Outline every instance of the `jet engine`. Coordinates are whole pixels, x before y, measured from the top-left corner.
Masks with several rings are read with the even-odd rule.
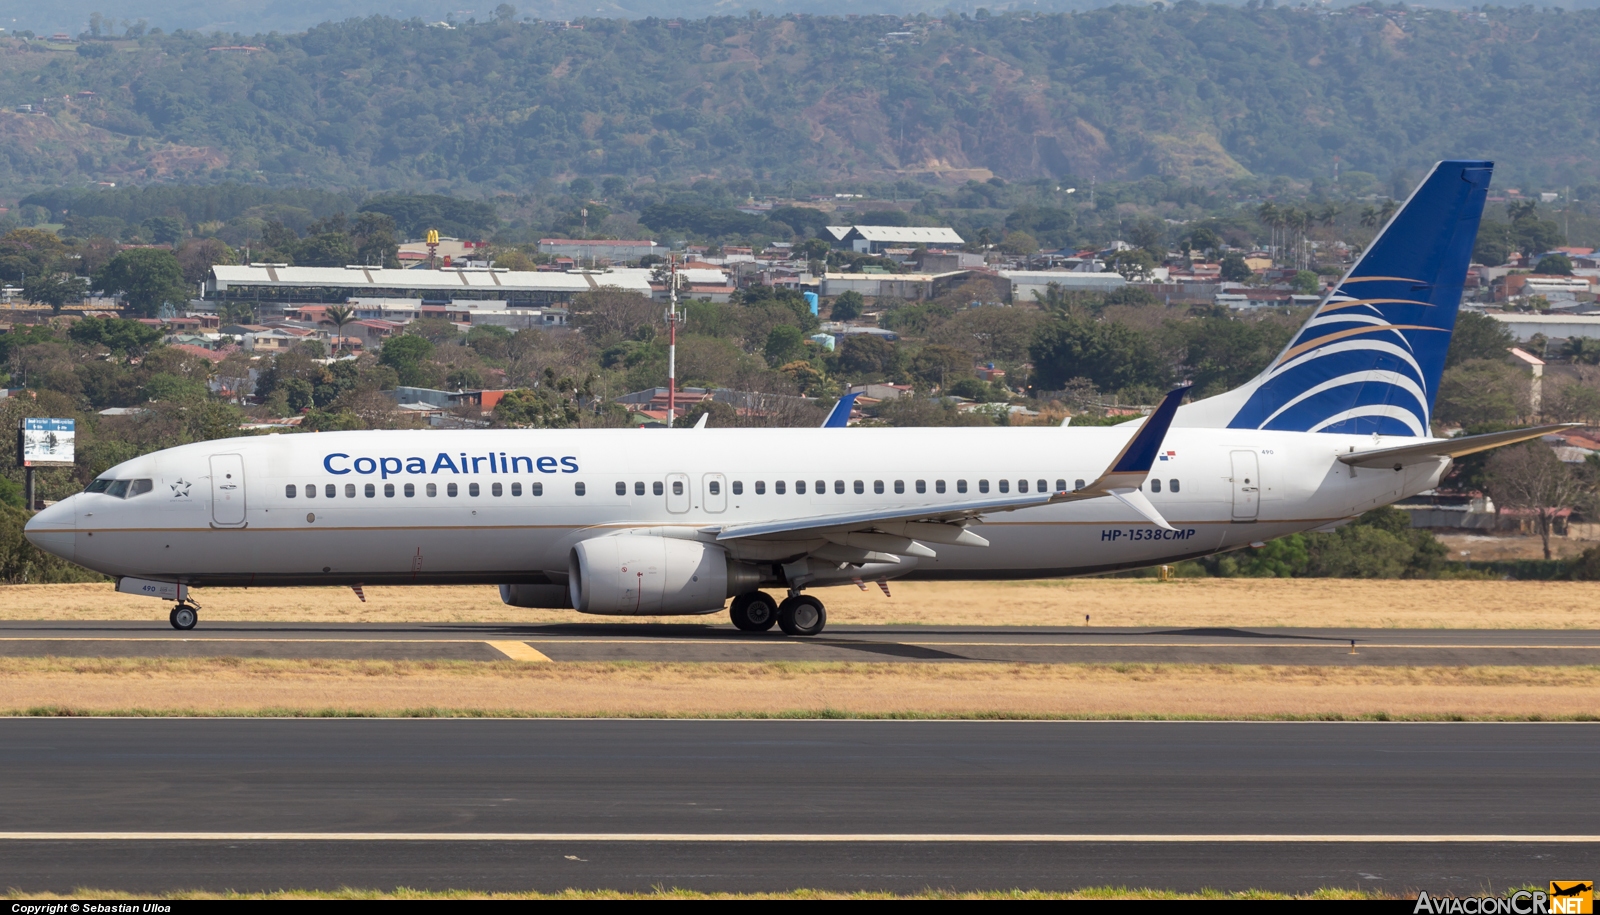
[[[503,584],[499,586],[502,602],[508,605],[525,608],[561,609],[572,609],[569,589],[564,585],[542,584]]]
[[[571,606],[583,613],[614,615],[698,614],[719,611],[727,598],[760,587],[762,572],[756,565],[731,560],[724,549],[699,542],[648,535],[625,534],[585,540],[574,546],[569,560],[569,583]]]

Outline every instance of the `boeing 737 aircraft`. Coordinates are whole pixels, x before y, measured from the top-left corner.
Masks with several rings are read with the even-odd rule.
[[[1559,426],[1444,440],[1431,436],[1431,413],[1492,171],[1489,161],[1441,161],[1272,364],[1242,388],[1180,408],[1185,389],[1175,390],[1143,421],[1116,427],[791,429],[367,431],[251,437],[197,443],[142,456],[115,466],[81,493],[40,511],[25,529],[38,547],[118,579],[118,590],[175,600],[171,623],[186,630],[197,622],[190,587],[496,583],[508,605],[616,615],[713,613],[730,604],[738,628],[814,636],[825,627],[826,610],[810,589],[897,579],[1006,579],[1083,575],[1173,562],[1256,544],[1293,532],[1330,530],[1360,513],[1435,487],[1454,457],[1538,436]]]

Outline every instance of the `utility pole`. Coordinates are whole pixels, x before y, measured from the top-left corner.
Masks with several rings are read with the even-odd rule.
[[[669,308],[667,318],[669,330],[669,352],[668,403],[669,409],[666,424],[669,429],[673,427],[675,417],[676,389],[675,366],[676,330],[678,319],[677,313],[676,264],[675,254],[669,254]]]

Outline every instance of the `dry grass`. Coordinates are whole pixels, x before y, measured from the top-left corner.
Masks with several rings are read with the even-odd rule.
[[[840,624],[1013,625],[1083,625],[1085,613],[1095,626],[1273,626],[1414,628],[1600,628],[1600,582],[1380,581],[1337,579],[1187,579],[1164,583],[1151,579],[1086,579],[1074,580],[966,583],[892,582],[893,598],[885,598],[877,589],[831,588],[815,592],[827,603],[830,622]],[[365,605],[347,588],[217,589],[196,590],[204,621],[406,622],[491,622],[656,621],[660,619],[583,617],[570,611],[525,610],[502,605],[493,586],[456,587],[368,587]],[[165,620],[170,604],[113,592],[108,584],[0,586],[0,619]],[[721,614],[698,618],[710,625],[727,625]]]
[[[218,659],[114,659],[0,658],[0,714],[31,714],[629,716],[633,717],[900,716],[958,717],[1195,718],[1591,719],[1600,717],[1600,667],[1286,667],[1239,665],[1081,665],[856,663],[587,663],[313,661]]]

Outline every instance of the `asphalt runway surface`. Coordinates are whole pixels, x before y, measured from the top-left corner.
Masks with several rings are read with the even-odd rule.
[[[695,661],[974,661],[1044,663],[1223,663],[1277,665],[1575,665],[1600,663],[1600,630],[1315,629],[836,626],[813,638],[790,638],[775,629],[764,633],[741,633],[729,625],[628,623],[603,621],[532,625],[508,623],[392,623],[352,624],[204,622],[186,633],[159,622],[0,621],[0,656],[115,657],[230,657],[412,660]]]
[[[1463,894],[1555,879],[1590,879],[1600,858],[1592,808],[1600,773],[1600,725],[1589,724],[339,719],[0,719],[0,885],[36,892],[85,886],[132,891],[366,887],[500,890],[681,887],[707,891],[1071,888],[1102,885],[1302,891],[1325,887]]]

